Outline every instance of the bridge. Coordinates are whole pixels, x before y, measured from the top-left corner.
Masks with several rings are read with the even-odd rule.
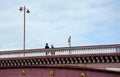
[[[33,76],[40,77],[47,77],[52,76],[59,77],[59,75],[60,75],[64,77],[73,77],[71,76],[78,77],[96,77],[94,76],[103,77],[107,77],[105,76],[114,77],[120,77],[120,71],[117,71],[109,70],[109,68],[114,68],[112,69],[119,68],[120,68],[120,44],[113,44],[111,45],[103,45],[85,46],[69,47],[65,47],[50,49],[31,49],[23,50],[5,51],[1,51],[0,54],[0,76],[2,77],[6,77],[10,76],[15,77],[22,77],[23,75],[26,77],[35,77]]]

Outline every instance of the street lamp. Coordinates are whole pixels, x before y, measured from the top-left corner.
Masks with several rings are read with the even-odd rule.
[[[23,50],[25,50],[26,42],[26,13],[30,13],[29,9],[28,9],[24,6],[25,7],[20,7],[19,11],[20,9],[20,11],[24,11],[24,35],[23,40],[24,38],[23,45]],[[24,55],[25,57],[25,54]]]

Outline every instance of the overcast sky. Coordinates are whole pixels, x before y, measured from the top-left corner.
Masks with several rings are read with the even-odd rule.
[[[69,36],[71,36],[72,46],[94,45],[109,44],[120,44],[120,0],[0,0],[0,51],[7,50],[16,50],[23,49],[23,12],[19,12],[19,7],[25,5],[32,12],[29,14],[27,14],[26,21],[26,49],[43,48],[44,48],[46,42],[50,45],[52,44],[56,47],[64,47],[68,46],[68,44],[67,40]]]

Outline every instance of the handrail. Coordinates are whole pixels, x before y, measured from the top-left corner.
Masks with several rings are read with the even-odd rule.
[[[120,44],[113,44],[111,45],[101,45],[87,46],[83,46],[69,47],[54,48],[52,49],[35,49],[21,50],[7,51],[1,51],[0,54],[0,58],[5,58],[20,57],[27,57],[36,56],[40,56],[53,55],[51,56],[56,55],[62,55],[77,54],[88,54],[103,53],[109,53],[116,52],[120,52]]]

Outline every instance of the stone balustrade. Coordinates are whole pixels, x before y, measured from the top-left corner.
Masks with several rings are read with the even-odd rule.
[[[50,56],[59,55],[66,55],[81,54],[92,54],[107,53],[116,53],[114,52],[119,53],[120,53],[120,44],[114,44],[110,45],[102,45],[88,46],[83,46],[69,47],[54,48],[52,49],[33,49],[21,50],[7,51],[1,51],[0,54],[0,58],[8,58],[21,57],[25,57],[40,56],[46,56],[50,55],[48,56],[52,55]]]

